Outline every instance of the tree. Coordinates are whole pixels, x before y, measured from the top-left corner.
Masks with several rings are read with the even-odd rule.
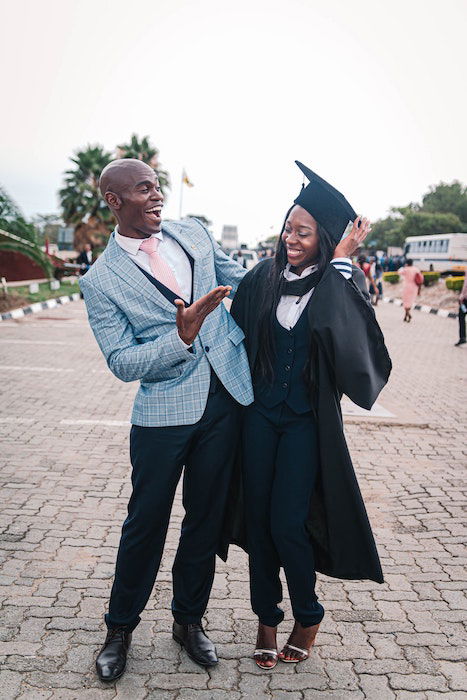
[[[467,231],[467,188],[457,181],[450,184],[442,183],[432,187],[422,198],[422,204],[411,203],[406,206],[392,207],[390,211],[390,216],[378,220],[372,224],[371,240],[367,244],[373,248],[385,249],[389,246],[403,246],[405,239],[409,236],[418,236]]]
[[[467,231],[467,188],[462,185],[459,181],[456,180],[449,184],[442,182],[435,186],[431,187],[428,193],[424,195],[422,202],[422,208],[424,212],[439,213],[448,213],[457,215],[463,224],[457,231]]]
[[[403,239],[409,236],[424,236],[434,234],[458,232],[462,230],[462,225],[461,221],[457,215],[450,213],[432,213],[422,211],[418,212],[412,212],[405,216],[400,229],[401,234]]]
[[[37,232],[33,224],[26,221],[20,209],[13,201],[2,187],[0,187],[0,232],[5,231],[10,236],[0,236],[0,250],[15,252],[25,255],[43,268],[47,275],[52,276],[52,266],[50,260],[41,249],[38,239]]]
[[[372,224],[372,229],[370,235],[370,239],[366,245],[372,248],[385,250],[389,246],[402,246],[404,239],[401,233],[401,228],[403,221],[403,216],[390,216],[379,220]]]
[[[147,164],[155,170],[157,174],[163,195],[170,187],[170,180],[168,172],[161,168],[158,159],[159,151],[156,147],[152,146],[149,140],[149,136],[145,136],[140,139],[136,134],[132,134],[129,143],[125,143],[117,146],[117,157],[122,158],[134,158],[142,161]]]
[[[42,244],[43,244],[46,238],[51,243],[58,243],[58,237],[59,231],[63,223],[60,217],[56,214],[37,214],[32,220]]]
[[[101,171],[112,159],[112,154],[98,144],[76,152],[75,156],[70,159],[75,166],[65,172],[65,185],[59,192],[60,201],[64,220],[66,224],[75,226],[75,248],[81,247],[86,243],[97,245],[105,243],[108,235],[114,226],[114,218],[100,194],[98,185]]]

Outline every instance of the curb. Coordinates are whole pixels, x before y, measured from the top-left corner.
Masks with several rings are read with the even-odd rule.
[[[51,309],[80,299],[80,293],[73,293],[73,294],[50,299],[43,302],[37,302],[25,307],[20,308],[0,314],[0,321],[18,319],[31,314],[48,309]]]
[[[450,318],[457,319],[459,315],[455,312],[450,312],[446,310],[428,306],[424,305],[416,304],[412,308],[429,314],[436,315],[440,316],[444,318]],[[398,306],[402,306],[402,300],[397,298],[383,297],[383,303],[390,303],[394,304]]]

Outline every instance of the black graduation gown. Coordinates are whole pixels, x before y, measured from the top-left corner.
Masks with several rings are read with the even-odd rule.
[[[315,289],[309,303],[311,342],[314,349],[312,370],[316,385],[311,398],[317,415],[320,455],[320,467],[311,502],[307,527],[313,546],[316,570],[328,576],[345,579],[368,579],[383,583],[383,575],[373,535],[345,439],[340,404],[344,392],[355,404],[369,410],[389,378],[391,363],[374,311],[359,286],[361,271],[355,268],[351,279],[347,280],[333,265],[329,265]],[[272,260],[260,263],[244,277],[236,293],[231,309],[232,316],[245,333],[245,340],[250,366],[253,370],[258,349],[258,314]],[[218,553],[226,561],[229,543],[234,543],[246,550],[241,487],[241,464],[239,455],[230,493],[222,542]]]

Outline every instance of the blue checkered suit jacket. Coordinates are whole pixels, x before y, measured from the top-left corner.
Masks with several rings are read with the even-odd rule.
[[[179,340],[176,325],[176,307],[164,297],[116,242],[113,233],[104,252],[80,281],[90,323],[97,341],[111,371],[124,382],[140,381],[132,412],[132,423],[141,426],[168,426],[194,424],[201,418],[206,405],[210,382],[210,363],[225,387],[240,404],[247,405],[254,400],[243,333],[222,304],[206,318],[193,345],[194,352],[190,353]],[[176,239],[194,260],[193,283],[193,299],[199,298],[218,285],[232,285],[232,297],[246,271],[225,254],[200,222],[193,220],[163,224],[163,233]]]

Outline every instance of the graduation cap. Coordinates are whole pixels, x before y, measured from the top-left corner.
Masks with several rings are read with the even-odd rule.
[[[309,180],[308,185],[304,186],[294,203],[300,206],[313,216],[327,231],[335,241],[339,242],[350,220],[354,221],[357,215],[351,205],[339,191],[303,164],[296,159],[295,163]]]

